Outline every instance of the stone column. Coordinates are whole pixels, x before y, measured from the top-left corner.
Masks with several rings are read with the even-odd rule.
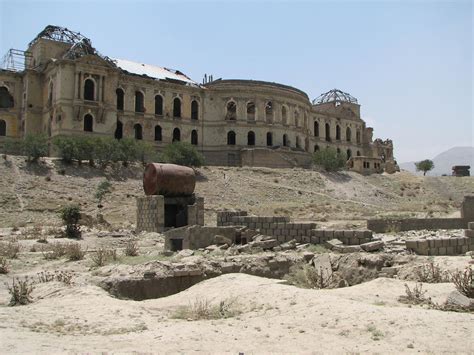
[[[137,233],[142,231],[155,232],[164,232],[165,223],[164,196],[160,195],[154,195],[150,196],[137,197],[137,206],[136,229]]]

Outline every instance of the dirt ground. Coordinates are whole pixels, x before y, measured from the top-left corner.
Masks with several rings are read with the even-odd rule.
[[[427,257],[411,255],[400,247],[404,240],[430,231],[395,233],[375,236],[387,242],[384,251],[372,253],[333,254],[321,247],[302,245],[291,251],[233,255],[227,251],[198,251],[191,255],[163,253],[163,235],[156,233],[134,234],[135,196],[142,196],[141,177],[143,166],[109,168],[66,166],[56,160],[48,159],[38,166],[25,164],[24,158],[9,156],[0,160],[0,242],[3,250],[11,243],[19,246],[18,256],[6,258],[9,272],[0,276],[0,353],[187,353],[444,353],[474,353],[474,313],[435,309],[427,304],[408,304],[400,302],[399,296],[406,295],[405,285],[412,289],[418,286],[415,268],[432,262],[444,272],[455,272],[473,264],[470,256]],[[205,198],[206,224],[215,224],[215,211],[225,208],[239,208],[257,215],[288,215],[295,220],[314,221],[322,226],[364,227],[366,218],[388,216],[457,216],[463,196],[474,191],[474,178],[418,177],[406,172],[364,177],[354,173],[325,174],[304,169],[285,169],[205,167],[200,170],[196,191]],[[116,298],[101,287],[103,280],[138,277],[150,271],[163,272],[178,268],[203,267],[212,268],[232,262],[249,263],[251,258],[257,260],[253,274],[229,273],[202,281],[183,291],[167,297],[138,301]],[[305,289],[290,285],[280,279],[255,276],[266,272],[273,260],[315,259],[326,258],[340,261],[339,270],[347,275],[349,286],[335,289]],[[67,203],[78,203],[91,226],[83,226],[83,239],[75,241],[57,237],[59,224],[58,210]],[[231,304],[234,313],[214,319],[199,319],[177,316],[183,308],[191,308],[203,303],[213,307]],[[31,304],[11,307],[8,287],[14,278],[28,278],[34,286]],[[441,305],[456,291],[452,282],[422,283],[426,298]],[[81,261],[69,261],[64,255],[48,261],[45,256],[56,243],[78,243],[86,255]],[[107,178],[112,184],[112,192],[106,196],[100,210],[94,197],[98,184]],[[118,255],[99,267],[94,260],[101,247]],[[125,256],[124,251],[130,240],[137,241],[139,256]],[[43,279],[56,272],[63,272],[71,280]],[[387,265],[399,271],[393,278],[384,277]],[[109,225],[96,226],[97,213],[102,214]],[[437,231],[438,235],[449,234],[458,235],[463,231]],[[365,266],[358,265],[363,258]]]

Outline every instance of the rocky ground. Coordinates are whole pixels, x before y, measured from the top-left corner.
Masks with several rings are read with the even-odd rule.
[[[5,157],[0,162],[0,252],[5,273],[0,273],[0,353],[106,352],[307,353],[400,353],[411,352],[434,353],[471,353],[473,348],[472,312],[470,300],[459,294],[449,276],[472,265],[471,255],[428,257],[413,255],[404,248],[405,240],[435,236],[460,236],[462,230],[405,232],[374,235],[375,239],[383,242],[383,248],[373,252],[339,253],[324,246],[292,243],[288,247],[266,250],[233,246],[215,246],[201,250],[170,253],[163,250],[164,237],[157,233],[134,234],[135,196],[141,196],[141,166],[106,168],[66,166],[50,158],[38,166],[27,165],[21,157]],[[463,195],[474,191],[474,178],[417,178],[409,173],[364,177],[353,173],[326,174],[300,169],[282,169],[205,167],[201,169],[197,190],[206,200],[206,224],[215,224],[215,211],[224,208],[239,208],[257,215],[289,215],[295,220],[315,221],[319,226],[364,227],[366,218],[378,216],[456,216]],[[60,239],[59,207],[72,202],[80,204],[84,215],[81,240]],[[30,304],[10,307],[12,279],[23,281],[26,277],[31,288]],[[112,190],[99,210],[94,195],[97,185],[106,178],[112,182]],[[161,281],[169,285],[167,298],[162,296]],[[407,287],[411,292],[420,291],[417,297],[407,299]],[[68,260],[78,253],[77,246],[83,252],[79,260]],[[106,220],[102,225],[97,224],[99,213]],[[186,285],[183,278],[195,285],[182,291]]]

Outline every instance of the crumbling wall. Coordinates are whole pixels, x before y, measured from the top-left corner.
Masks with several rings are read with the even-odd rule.
[[[275,237],[279,242],[286,242],[294,239],[300,243],[305,243],[320,244],[335,238],[348,245],[358,245],[372,241],[372,232],[369,230],[338,230],[316,229],[316,223],[310,222],[290,222],[290,218],[286,216],[275,216],[271,217],[253,216],[247,216],[245,211],[219,211],[217,214],[217,226],[244,226],[253,230],[258,230],[262,234]]]

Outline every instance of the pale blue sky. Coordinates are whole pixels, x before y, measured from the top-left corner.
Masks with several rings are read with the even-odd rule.
[[[363,118],[374,128],[374,137],[394,139],[395,156],[400,162],[433,157],[439,153],[454,146],[473,146],[473,6],[470,0],[448,1],[291,1],[92,1],[36,1],[0,0],[0,51],[2,55],[10,48],[26,49],[28,42],[48,24],[63,26],[80,32],[91,39],[94,46],[104,55],[179,69],[200,83],[204,73],[212,73],[214,77],[250,79],[272,81],[294,86],[306,92],[311,99],[335,87],[354,95],[359,101]]]

